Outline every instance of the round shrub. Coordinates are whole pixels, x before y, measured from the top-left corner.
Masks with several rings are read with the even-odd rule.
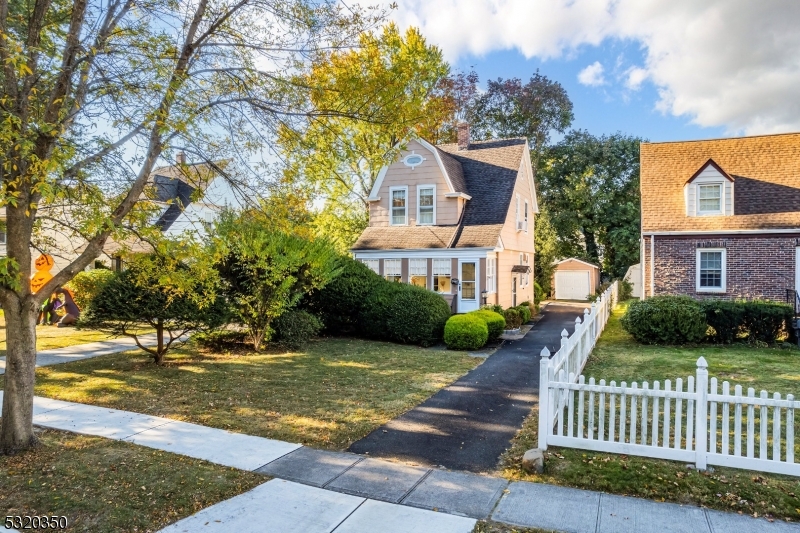
[[[459,315],[454,315],[448,319],[444,329],[444,339],[446,344],[449,349],[458,350],[475,350],[479,349],[485,345],[489,336],[489,331],[486,323],[483,318],[474,313]]]
[[[708,328],[706,320],[706,316],[700,303],[687,296],[659,296],[631,303],[626,313],[621,320],[622,327],[638,341],[645,344],[681,344],[699,342],[705,337]]]
[[[444,326],[451,313],[449,305],[440,295],[423,288],[402,283],[381,281],[368,296],[361,306],[360,323],[362,333],[371,338],[390,340],[395,342],[428,346],[439,342],[442,338]]]
[[[75,302],[81,310],[88,309],[92,299],[107,283],[115,277],[116,273],[108,269],[96,269],[92,270],[79,272],[65,287],[72,292]]]
[[[522,322],[522,316],[518,308],[509,308],[504,311],[504,316],[507,329],[516,329],[520,327]]]
[[[321,331],[323,326],[322,322],[315,316],[304,310],[293,309],[283,313],[273,322],[272,326],[274,330],[274,340],[279,344],[292,349],[299,349],[307,342]]]
[[[505,328],[505,318],[500,314],[487,309],[482,309],[471,312],[467,314],[480,317],[486,323],[488,330],[488,340],[491,341],[497,339],[502,335]]]
[[[362,263],[349,257],[342,257],[339,262],[342,270],[340,274],[323,288],[308,295],[299,306],[308,310],[321,319],[327,333],[335,335],[361,334],[359,320],[362,307],[370,294],[379,286],[388,283]]]

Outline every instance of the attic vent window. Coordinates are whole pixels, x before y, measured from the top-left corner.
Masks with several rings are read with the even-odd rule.
[[[413,169],[417,166],[423,163],[426,159],[422,155],[416,154],[412,150],[412,153],[405,156],[402,160],[405,165]]]

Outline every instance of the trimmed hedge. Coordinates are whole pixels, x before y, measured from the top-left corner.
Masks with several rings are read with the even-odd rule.
[[[458,350],[475,350],[479,349],[485,345],[489,336],[489,331],[486,323],[483,318],[474,313],[459,315],[454,315],[447,320],[444,330],[444,341],[449,349]]]
[[[699,342],[705,338],[708,327],[705,314],[699,302],[687,296],[658,296],[651,298],[631,303],[626,314],[621,319],[622,326],[627,331],[638,341],[645,344],[682,344]]]
[[[275,332],[274,340],[279,344],[292,349],[299,349],[313,337],[317,335],[322,329],[323,325],[320,319],[307,311],[303,310],[292,309],[285,312],[276,319],[272,325]]]
[[[705,300],[700,303],[706,316],[707,323],[711,328],[708,333],[709,338],[712,342],[724,344],[729,344],[736,341],[740,334],[743,333],[742,328],[744,322],[745,310],[743,306],[736,302],[721,300]]]
[[[488,330],[488,340],[490,341],[495,340],[503,334],[506,322],[503,315],[487,309],[480,309],[466,314],[478,316],[486,323]]]
[[[735,302],[743,307],[743,314],[742,327],[748,334],[749,339],[773,344],[785,331],[791,338],[793,331],[792,327],[793,313],[793,308],[788,304],[760,301]]]
[[[363,303],[360,315],[360,322],[363,333],[370,338],[390,340],[396,342],[429,346],[441,340],[445,324],[451,314],[450,307],[440,295],[426,289],[402,283],[387,282],[383,281],[374,288]]]
[[[334,335],[363,335],[359,322],[362,309],[370,294],[378,287],[388,283],[362,263],[350,257],[341,257],[340,262],[343,271],[323,288],[308,295],[299,306],[306,309],[321,319],[326,333]]]

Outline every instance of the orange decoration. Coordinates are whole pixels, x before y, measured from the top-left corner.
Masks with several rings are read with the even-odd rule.
[[[54,260],[52,256],[47,254],[42,254],[35,260],[34,265],[37,271],[32,278],[30,282],[31,286],[31,291],[34,293],[38,292],[47,282],[51,280],[53,276],[50,272],[51,269],[54,265]]]

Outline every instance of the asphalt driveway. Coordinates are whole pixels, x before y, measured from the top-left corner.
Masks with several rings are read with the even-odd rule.
[[[576,316],[583,315],[583,307],[574,305],[550,304],[544,310],[543,317],[522,340],[508,341],[482,364],[451,385],[441,390],[429,399],[351,445],[349,451],[375,457],[392,458],[427,466],[442,466],[447,468],[477,472],[493,471],[500,455],[509,447],[511,441],[538,400],[539,355],[545,344],[553,353],[560,345],[561,331],[566,328],[571,335],[574,330]]]

